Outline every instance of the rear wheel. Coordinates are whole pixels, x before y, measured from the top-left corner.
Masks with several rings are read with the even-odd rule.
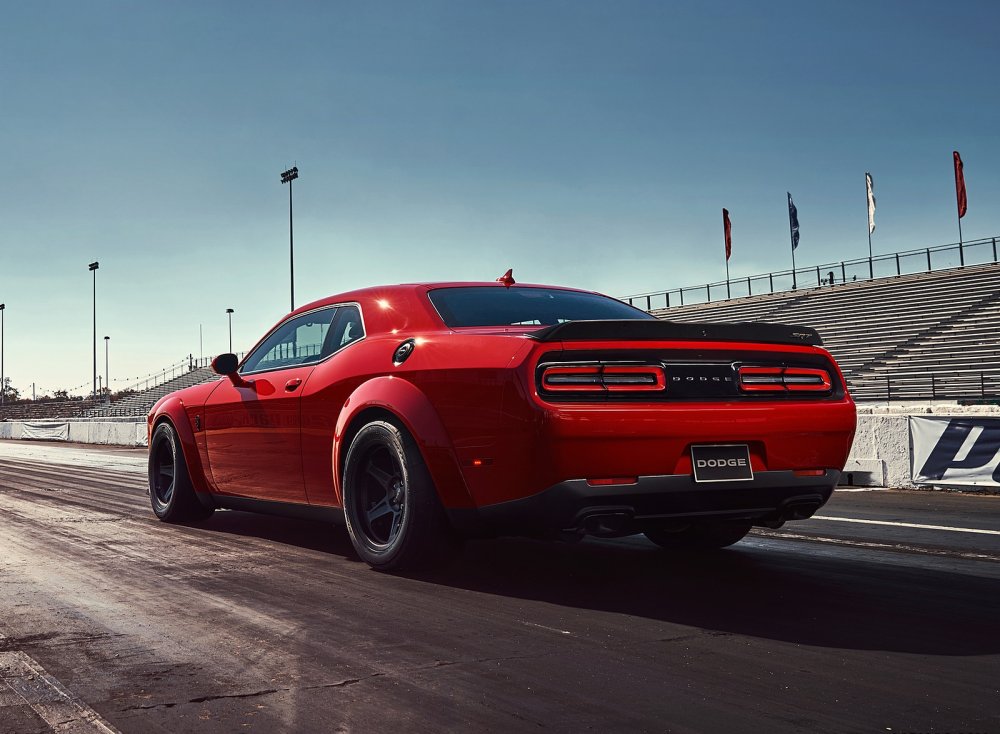
[[[175,430],[169,423],[164,422],[158,425],[150,440],[148,468],[149,491],[152,508],[157,517],[166,522],[181,522],[204,519],[212,515],[215,510],[204,506],[198,501],[189,475],[181,446]]]
[[[688,549],[693,550],[705,550],[722,548],[735,544],[745,537],[751,528],[751,524],[746,522],[708,522],[692,524],[683,530],[673,532],[665,530],[649,530],[644,533],[649,540],[664,548],[680,550]]]
[[[404,429],[385,421],[374,421],[363,426],[353,439],[346,458],[343,479],[343,499],[348,531],[355,549],[362,560],[378,570],[410,570],[430,566],[444,559],[453,548],[454,539],[430,476],[415,441]]]

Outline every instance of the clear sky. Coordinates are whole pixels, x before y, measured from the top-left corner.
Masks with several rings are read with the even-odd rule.
[[[199,352],[199,324],[206,357],[227,350],[226,308],[232,306],[234,349],[246,349],[288,309],[288,193],[278,173],[296,163],[302,175],[295,185],[296,304],[365,285],[426,280],[494,279],[511,266],[518,281],[571,285],[622,295],[698,284],[724,277],[721,207],[730,209],[733,225],[732,276],[762,273],[790,266],[785,191],[794,195],[801,224],[798,266],[867,255],[864,171],[872,171],[878,200],[876,254],[958,241],[951,150],[962,152],[969,195],[964,238],[1000,235],[1000,2],[961,2],[710,2],[547,0],[344,2],[95,2],[4,2],[0,39],[0,300],[5,303],[5,371],[19,389],[89,388],[92,370],[91,277],[86,264],[99,259],[97,310],[100,373],[104,373],[103,335],[110,335],[112,387]]]

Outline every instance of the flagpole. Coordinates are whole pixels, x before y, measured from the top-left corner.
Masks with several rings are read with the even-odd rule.
[[[870,279],[873,279],[873,257],[872,253],[871,232],[869,228],[868,238],[869,250],[869,261]]]
[[[953,151],[953,157],[954,169],[955,173],[956,193],[957,214],[959,234],[959,245],[960,263],[964,266],[963,238],[961,224],[961,219],[966,212],[967,206],[967,200],[964,176],[963,166],[960,155],[958,151]]]
[[[729,260],[731,253],[731,225],[727,209],[724,206],[722,210],[723,218],[724,240],[724,245],[726,272],[727,299],[731,299],[730,271],[729,268]]]
[[[868,229],[869,259],[870,279],[874,279],[873,270],[873,256],[871,236],[871,224],[869,220]],[[868,178],[870,174],[866,172],[865,176],[866,180],[866,213],[870,212],[871,203],[869,199],[868,188]]]
[[[794,241],[791,217],[791,211],[789,207],[789,225],[792,262],[793,290],[797,289],[797,282],[795,268],[795,245]]]

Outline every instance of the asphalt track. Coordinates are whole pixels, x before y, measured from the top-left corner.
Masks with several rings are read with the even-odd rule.
[[[154,520],[144,490],[145,452],[0,442],[0,732],[397,732],[406,731],[899,732],[1000,732],[1000,498],[925,492],[839,492],[817,519],[755,534],[731,550],[700,556],[669,554],[638,538],[563,544],[509,540],[470,543],[452,566],[433,574],[400,578],[371,571],[354,557],[345,531],[322,524],[223,511],[201,526],[167,526]]]

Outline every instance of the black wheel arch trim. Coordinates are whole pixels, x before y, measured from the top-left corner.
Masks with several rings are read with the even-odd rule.
[[[184,450],[185,436],[181,435],[181,431],[187,429],[191,445],[197,447],[193,432],[184,422],[175,420],[169,410],[160,409],[154,418],[149,431],[149,437],[151,441],[158,427],[165,423],[171,427],[177,438],[179,451],[186,468],[195,495],[199,503],[207,509],[217,509],[220,505],[215,501],[215,496],[210,490],[204,466],[201,461],[201,457],[195,447],[196,456],[192,457]],[[183,412],[183,406],[178,399],[178,408]],[[148,446],[146,450],[151,451],[153,446]],[[192,472],[192,465],[197,470]]]

